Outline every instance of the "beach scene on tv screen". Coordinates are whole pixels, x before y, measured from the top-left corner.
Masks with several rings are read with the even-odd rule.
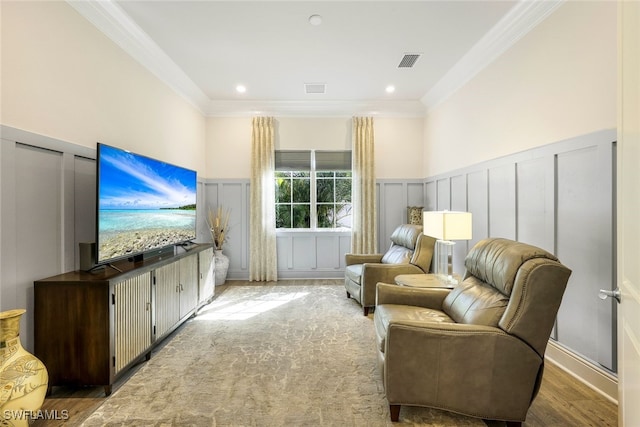
[[[102,145],[100,149],[98,211],[98,262],[128,256],[189,240],[195,239],[196,219],[196,172],[108,146]]]

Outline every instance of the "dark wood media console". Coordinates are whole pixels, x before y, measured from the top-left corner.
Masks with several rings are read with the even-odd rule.
[[[67,385],[88,386],[103,386],[108,396],[116,379],[129,368],[144,358],[149,359],[153,348],[181,324],[195,314],[198,309],[212,299],[214,291],[213,245],[194,245],[186,249],[175,249],[183,253],[163,255],[136,262],[121,261],[95,272],[73,271],[34,282],[35,303],[34,314],[35,355],[46,365],[49,375],[49,393],[53,386]]]

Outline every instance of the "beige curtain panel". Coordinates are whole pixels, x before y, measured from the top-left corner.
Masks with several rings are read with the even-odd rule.
[[[275,138],[274,121],[272,117],[254,117],[252,123],[252,145],[250,193],[250,258],[249,281],[277,281],[277,261],[275,223],[275,179],[274,175],[275,163]]]
[[[351,253],[368,254],[377,252],[377,240],[376,189],[374,163],[374,136],[373,117],[354,117],[352,125],[353,162],[352,191],[352,219]]]

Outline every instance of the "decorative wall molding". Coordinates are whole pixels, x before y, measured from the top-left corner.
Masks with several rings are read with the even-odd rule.
[[[212,100],[205,114],[210,117],[243,117],[259,115],[270,115],[284,117],[350,117],[354,115],[370,115],[387,117],[418,118],[424,117],[426,110],[425,106],[418,100],[398,100],[346,101],[325,101],[321,100],[305,101],[276,101],[254,100]]]
[[[466,210],[473,213],[473,239],[456,244],[454,248],[454,271],[464,271],[463,261],[468,249],[485,237],[503,237],[535,245],[555,254],[572,272],[557,317],[553,338],[576,354],[582,355],[608,369],[615,371],[615,316],[611,302],[603,302],[596,297],[600,289],[615,289],[615,264],[613,256],[613,231],[615,226],[614,191],[615,164],[613,155],[616,136],[615,129],[607,129],[519,152],[426,179],[426,206],[430,209]]]
[[[443,102],[501,55],[563,4],[565,0],[551,0],[547,1],[520,1],[482,38],[452,67],[449,71],[421,100],[428,110],[432,109]]]
[[[126,52],[187,101],[199,110],[202,114],[206,114],[209,107],[210,100],[204,93],[184,72],[124,11],[114,0],[67,0],[68,4]]]
[[[211,100],[186,74],[124,11],[114,0],[66,0],[74,9],[136,60],[206,116],[237,116],[244,117],[259,114],[305,117],[347,117],[357,114],[375,114],[387,117],[423,117],[427,111],[445,100],[559,7],[565,0],[531,1],[521,0],[426,94],[420,100],[398,101],[377,101],[373,102],[357,101],[263,101]]]
[[[95,157],[94,149],[5,126],[0,126],[2,141],[0,148],[1,177],[0,182],[1,265],[0,286],[4,304],[32,307],[31,294],[34,280],[77,268],[77,242],[84,241],[93,233],[95,215],[91,214],[94,181],[92,161]],[[520,164],[556,156],[558,149],[552,144],[493,160],[422,180],[400,179],[377,181],[379,224],[379,246],[384,249],[388,244],[388,236],[398,222],[405,218],[407,205],[423,205],[427,211],[443,207],[435,205],[437,200],[450,203],[451,207],[457,207],[456,189],[463,187],[457,184],[465,175],[484,176],[487,170],[515,161]],[[349,246],[349,236],[344,233],[321,233],[305,236],[304,232],[295,234],[308,242],[285,242],[285,246],[297,251],[285,254],[286,262],[295,267],[297,261],[301,260],[301,267],[279,272],[283,278],[310,278],[343,277],[342,254]],[[200,179],[199,184],[199,200],[212,205],[219,203],[233,207],[237,225],[232,230],[233,241],[229,249],[235,266],[229,279],[248,279],[248,179]],[[551,340],[545,357],[612,401],[617,403],[617,380],[615,375],[591,361],[597,358],[583,356],[559,342]],[[20,260],[34,258],[34,247],[24,242],[42,241],[42,236],[30,218],[17,212],[16,199],[22,195],[24,201],[39,205],[50,186],[56,187],[57,201],[59,208],[44,216],[37,216],[37,222],[45,225],[48,230],[57,230],[55,237],[37,249],[47,255],[38,256],[39,261],[28,268],[21,267]],[[562,152],[579,151],[587,145],[602,140],[613,140],[616,130],[607,130],[562,142]],[[39,152],[49,166],[48,171],[57,171],[58,179],[41,179],[41,169],[29,159],[18,153]],[[33,331],[32,322],[27,320],[23,327],[27,348],[32,348]],[[448,180],[454,185],[443,185],[444,191],[451,191],[450,197],[437,197],[436,181]],[[209,239],[208,232],[200,228],[197,234],[204,239]],[[304,259],[305,251],[313,251],[314,256]],[[530,169],[536,169],[538,162],[530,163]],[[281,237],[294,239],[291,232]],[[591,188],[595,195],[601,189]],[[588,315],[592,316],[597,310],[590,310]],[[19,172],[29,180],[20,179]],[[306,267],[313,262],[315,269]],[[16,161],[23,157],[22,164]],[[598,288],[605,282],[599,281]],[[309,243],[307,247],[298,246]]]
[[[278,253],[278,278],[295,279],[337,278],[343,277],[345,268],[344,254],[350,251],[350,231],[332,230],[281,230],[276,232]],[[224,250],[231,260],[227,278],[233,280],[249,280],[249,195],[250,183],[248,179],[205,179],[198,204],[214,207],[220,205],[231,208],[232,212],[229,229],[229,241]],[[390,235],[400,223],[406,222],[407,214],[407,206],[422,206],[424,198],[423,181],[418,179],[391,179],[376,181],[378,215],[378,245],[380,253],[386,251],[390,243]],[[211,239],[201,230],[198,235],[202,241],[207,242]]]
[[[75,155],[92,159],[96,159],[96,149],[71,143],[65,141],[42,135],[36,134],[31,132],[5,125],[0,125],[0,135],[2,139],[19,143],[61,152],[69,152]]]

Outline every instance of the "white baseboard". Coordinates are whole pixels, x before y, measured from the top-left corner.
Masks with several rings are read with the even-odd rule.
[[[550,340],[546,349],[545,359],[557,366],[575,378],[594,390],[613,403],[618,404],[618,381],[616,376],[571,352],[554,341]]]

